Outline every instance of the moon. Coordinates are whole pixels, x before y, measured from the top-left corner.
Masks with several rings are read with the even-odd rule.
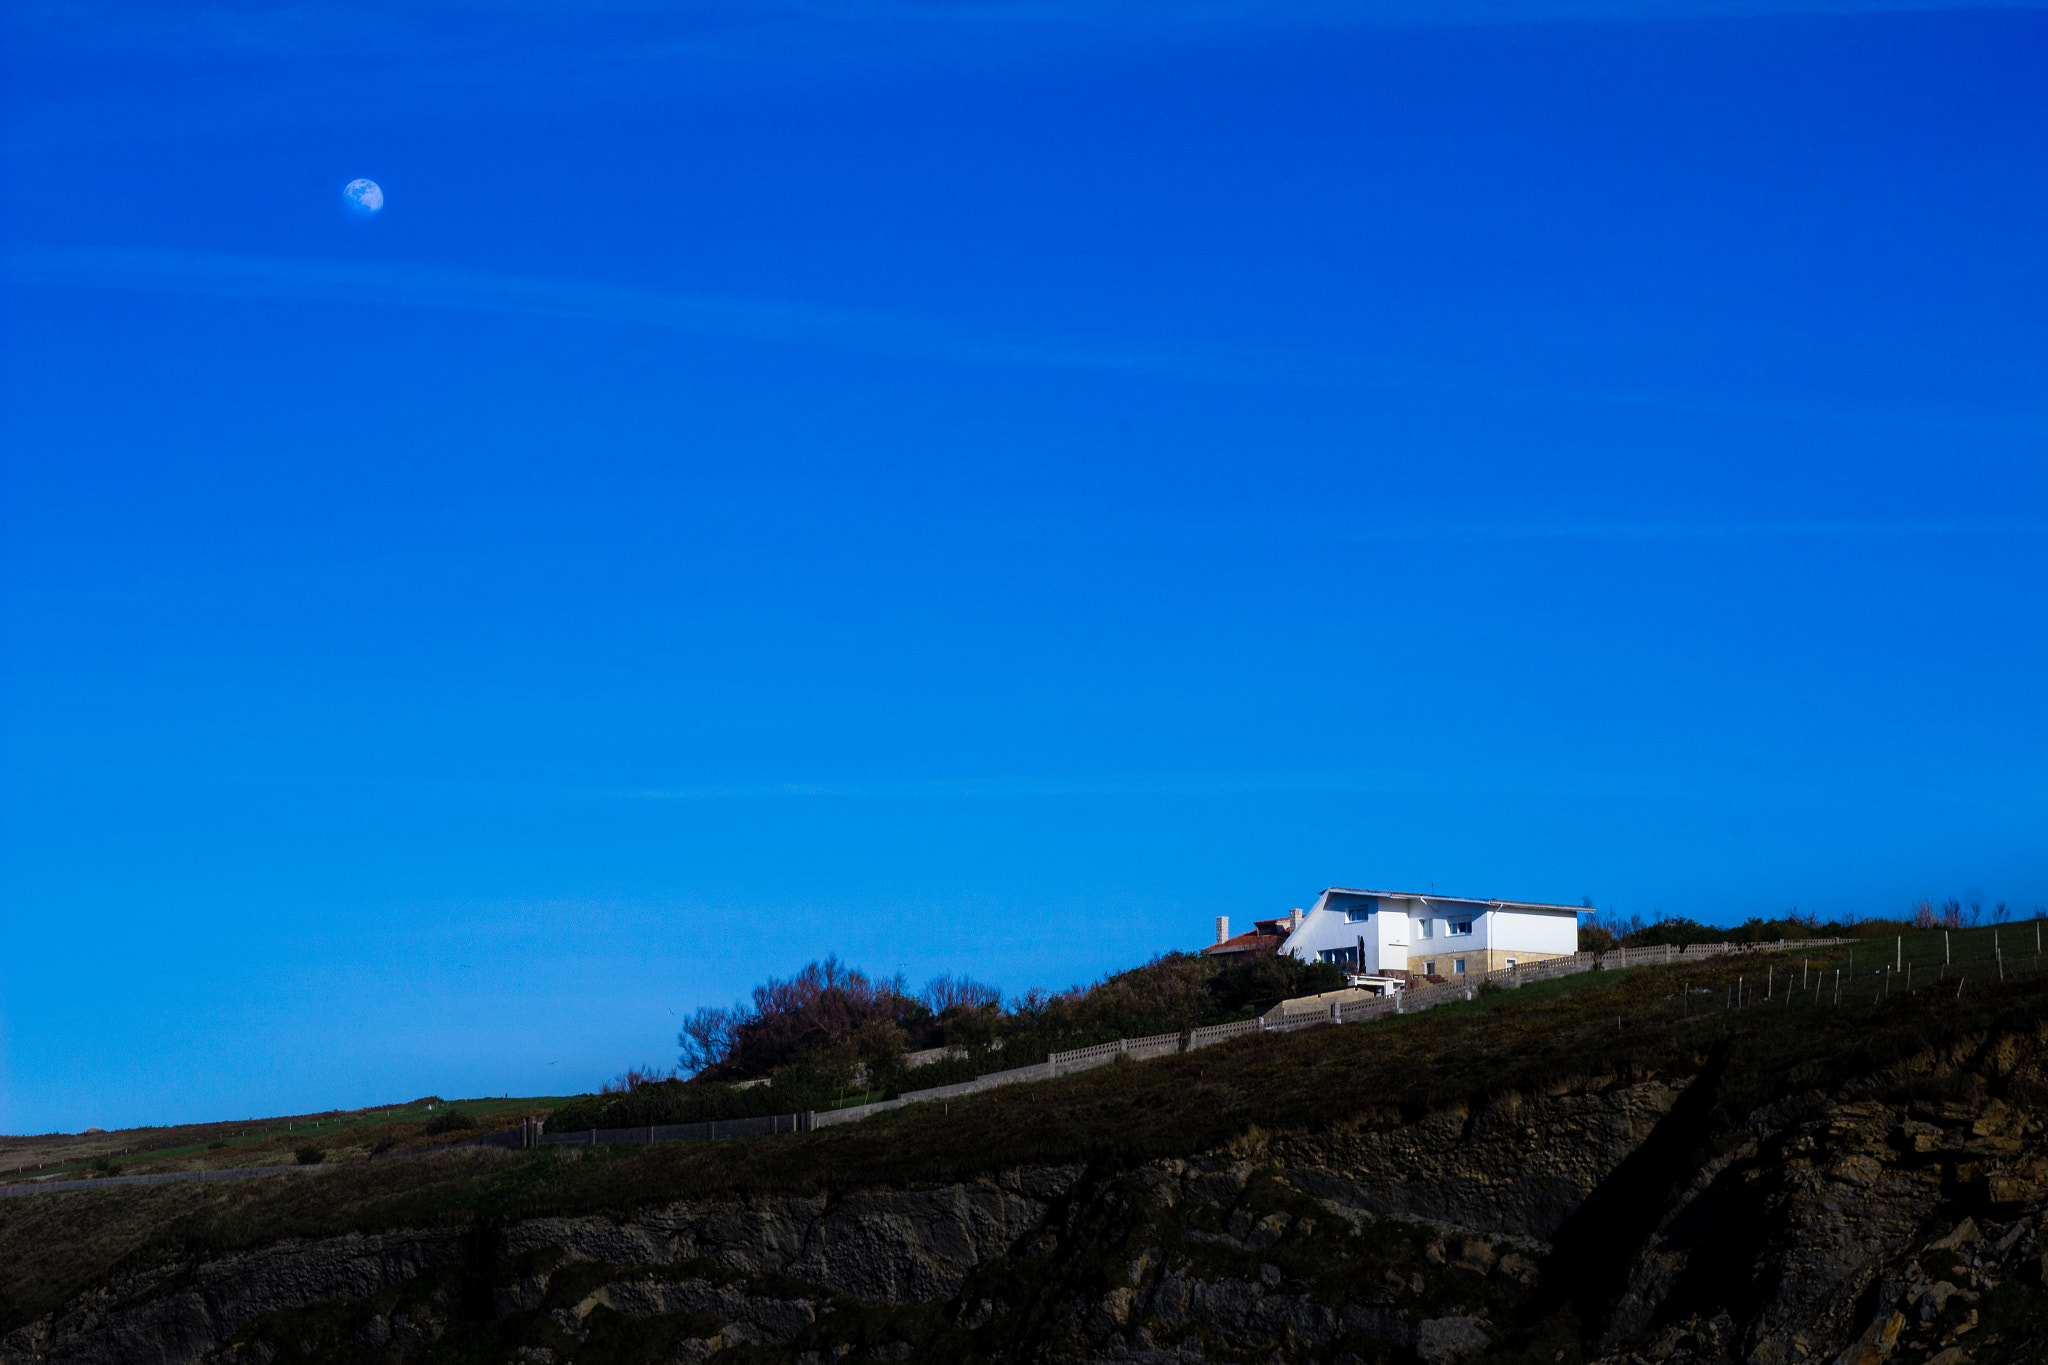
[[[366,216],[374,214],[381,210],[384,204],[384,192],[376,182],[367,178],[358,178],[345,185],[343,195],[350,208],[357,213]]]

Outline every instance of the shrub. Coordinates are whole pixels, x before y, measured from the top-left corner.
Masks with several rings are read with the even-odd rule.
[[[421,1130],[422,1134],[432,1136],[476,1129],[477,1125],[476,1120],[468,1114],[452,1109],[429,1121]]]
[[[216,1151],[226,1149],[230,1144],[224,1140],[210,1142],[207,1146],[207,1151]]]
[[[672,1069],[665,1072],[651,1066],[647,1067],[630,1067],[618,1077],[602,1086],[599,1093],[608,1095],[629,1092],[643,1085],[678,1079],[678,1073]]]
[[[98,1176],[112,1176],[121,1174],[122,1167],[109,1156],[102,1156],[91,1163],[90,1170]]]
[[[1669,944],[1682,948],[1695,943],[1717,943],[1729,941],[1732,932],[1701,924],[1682,916],[1670,916],[1628,934],[1626,941],[1631,946],[1653,946]]]
[[[371,1149],[371,1156],[381,1156],[397,1147],[398,1140],[393,1137],[385,1137],[374,1143]]]
[[[808,965],[788,979],[771,978],[753,990],[751,1004],[700,1008],[686,1022],[678,1037],[684,1066],[711,1080],[765,1075],[793,1060],[818,1053],[849,1050],[862,1025],[879,1022],[923,1024],[931,1018],[931,1010],[907,994],[902,976],[879,979],[850,968],[834,956]]]
[[[317,1145],[309,1143],[298,1147],[295,1151],[295,1155],[298,1165],[312,1165],[319,1164],[325,1160],[327,1155],[324,1149]]]
[[[1579,926],[1577,944],[1579,951],[1604,953],[1618,946],[1619,941],[1610,928],[1596,920],[1588,920]]]
[[[754,989],[750,1002],[697,1009],[677,1036],[690,1081],[639,1067],[554,1112],[548,1121],[555,1132],[693,1122],[827,1108],[857,1088],[889,1095],[1039,1062],[1049,1053],[1126,1037],[1163,1034],[1243,1017],[1255,1006],[1343,987],[1342,968],[1267,952],[1227,964],[1195,953],[1174,952],[1085,986],[1054,993],[1035,989],[1004,1008],[999,991],[964,977],[939,975],[916,998],[906,994],[901,977],[871,977],[831,957]],[[967,1055],[913,1071],[904,1064],[908,1051],[935,1046],[963,1048]],[[771,1083],[740,1090],[730,1082],[764,1076]]]
[[[1320,962],[1306,963],[1292,956],[1271,952],[1252,955],[1250,959],[1223,969],[1209,981],[1207,989],[1214,1017],[1222,1020],[1247,1009],[1285,999],[1339,989],[1344,986],[1344,973],[1337,965]]]

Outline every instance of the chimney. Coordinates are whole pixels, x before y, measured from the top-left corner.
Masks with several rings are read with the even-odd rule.
[[[1215,920],[1216,943],[1221,944],[1229,938],[1229,921],[1227,916],[1218,916]]]
[[[1305,913],[1300,908],[1296,908],[1291,911],[1289,919],[1289,933],[1299,930]]]

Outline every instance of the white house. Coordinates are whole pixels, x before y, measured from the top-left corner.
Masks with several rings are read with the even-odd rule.
[[[1311,908],[1276,923],[1289,929],[1278,950],[1304,959],[1333,962],[1351,974],[1377,976],[1400,970],[1412,975],[1450,978],[1472,975],[1576,952],[1579,907],[1539,903],[1333,887],[1324,891]]]

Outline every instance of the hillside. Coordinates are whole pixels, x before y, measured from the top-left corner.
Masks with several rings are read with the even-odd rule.
[[[800,1361],[851,1358],[954,1360],[1774,1360],[2024,1361],[2048,1356],[2040,1215],[2048,1204],[2048,979],[1981,980],[1856,976],[1837,998],[1816,967],[1793,954],[1593,973],[1397,1020],[1269,1036],[910,1110],[825,1132],[727,1144],[442,1154],[227,1185],[132,1186],[0,1201],[0,1360]]]
[[[0,1182],[196,1170],[228,1170],[294,1161],[297,1150],[310,1146],[321,1150],[323,1160],[346,1160],[447,1144],[451,1137],[515,1126],[523,1114],[552,1112],[566,1101],[547,1097],[473,1099],[450,1101],[428,1097],[402,1104],[316,1114],[68,1134],[0,1136]]]

